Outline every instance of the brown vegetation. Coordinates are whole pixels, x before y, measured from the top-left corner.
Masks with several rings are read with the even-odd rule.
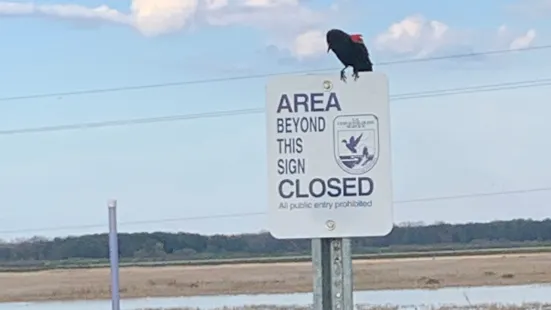
[[[378,289],[435,288],[453,286],[507,285],[551,282],[551,253],[519,254],[484,256],[368,260],[354,262],[355,290]],[[312,268],[310,263],[275,263],[273,264],[254,264],[207,266],[135,267],[121,268],[121,294],[122,298],[135,297],[209,295],[222,294],[273,293],[304,292],[312,291]],[[0,301],[60,300],[79,299],[106,299],[110,297],[109,276],[109,269],[77,269],[73,270],[54,270],[34,272],[8,273],[0,273]]]

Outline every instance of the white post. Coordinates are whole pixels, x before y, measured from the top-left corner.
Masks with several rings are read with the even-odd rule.
[[[109,226],[109,253],[110,259],[111,281],[111,288],[112,310],[120,310],[119,279],[119,253],[118,240],[117,223],[116,214],[117,200],[111,200],[108,202]]]

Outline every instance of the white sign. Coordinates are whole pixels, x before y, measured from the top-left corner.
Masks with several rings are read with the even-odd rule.
[[[361,75],[357,81],[342,82],[338,75],[314,75],[275,77],[268,82],[266,93],[269,230],[274,237],[281,239],[316,238],[338,238],[387,235],[393,228],[389,106],[388,80],[385,75],[377,72],[369,72]]]

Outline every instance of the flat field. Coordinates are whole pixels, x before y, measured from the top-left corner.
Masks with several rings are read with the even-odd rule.
[[[551,253],[534,253],[530,254],[510,254],[419,258],[354,260],[355,290],[379,289],[435,288],[457,286],[506,285],[544,283],[551,282]],[[310,262],[302,263],[284,263],[242,264],[199,266],[137,267],[120,268],[121,294],[122,298],[135,297],[215,295],[222,294],[273,293],[308,292],[312,290],[312,267]],[[8,272],[0,273],[0,301],[76,300],[91,299],[110,299],[109,268],[93,268],[91,269],[66,269],[29,272]]]

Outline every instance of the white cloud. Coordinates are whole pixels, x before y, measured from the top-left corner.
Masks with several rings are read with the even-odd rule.
[[[0,2],[0,15],[39,15],[65,19],[84,19],[110,22],[127,25],[134,27],[145,35],[155,35],[181,29],[195,12],[198,6],[198,0],[157,0],[153,1],[145,0],[133,0],[130,9],[130,13],[124,13],[104,5],[93,8],[79,5],[67,4],[43,5],[32,3],[10,2]]]
[[[487,33],[465,29],[459,29],[453,28],[442,21],[434,20],[429,20],[421,15],[418,14],[409,16],[398,22],[393,24],[384,32],[375,37],[375,47],[382,51],[397,54],[405,54],[422,57],[437,53],[443,50],[449,50],[455,48],[462,48],[483,45],[487,48],[508,48],[513,49],[524,48],[530,46],[536,37],[536,33],[534,29],[529,30],[523,34],[514,33],[508,29],[505,25],[499,27],[495,32]]]
[[[498,38],[498,45],[504,48],[508,48],[511,50],[526,48],[531,46],[535,40],[537,36],[535,29],[530,29],[523,33],[522,34],[511,30],[505,25],[503,25],[498,28],[497,34]]]
[[[209,14],[204,15],[209,24],[222,26],[227,25],[242,25],[259,27],[265,30],[277,30],[280,32],[285,32],[291,30],[303,29],[323,23],[326,16],[305,6],[300,5],[294,1],[276,0],[267,1],[265,0],[244,0],[240,3],[235,3],[217,12],[213,12]]]
[[[297,0],[153,0],[132,0],[129,13],[119,11],[104,5],[93,7],[69,4],[44,5],[33,3],[0,1],[0,15],[39,15],[63,19],[82,19],[103,21],[130,26],[136,29],[145,36],[154,36],[182,30],[195,20],[214,26],[237,25],[248,26],[264,30],[269,34],[266,44],[271,44],[290,51],[294,55],[302,57],[309,57],[321,51],[313,46],[313,42],[319,42],[319,29],[325,29],[335,11],[335,7],[328,7],[326,12],[312,9],[302,4]]]
[[[149,0],[133,0],[131,6],[131,14],[133,18],[134,26],[145,35],[157,35],[173,31],[182,29],[197,10],[199,0],[157,0],[153,1]]]
[[[245,6],[256,7],[265,7],[263,8],[270,7],[274,7],[282,5],[299,5],[298,0],[244,0],[244,2]]]
[[[223,8],[229,5],[228,0],[206,0],[206,5],[207,9],[211,10],[215,10]]]
[[[61,5],[56,4],[52,5],[37,5],[33,3],[5,2],[0,2],[0,15],[29,15],[33,14],[50,16],[60,18],[94,19],[103,20],[119,23],[130,23],[130,19],[126,15],[104,5],[93,8],[84,7],[79,5],[71,5],[73,4]]]
[[[533,29],[529,29],[526,34],[516,38],[512,41],[510,45],[510,49],[517,49],[526,48],[530,46],[536,37],[536,31]]]
[[[422,15],[417,14],[409,16],[398,22],[393,24],[384,32],[378,35],[375,39],[375,47],[379,50],[397,54],[410,54],[419,57],[424,57],[437,51],[445,47],[456,44],[461,45],[465,43],[466,38],[465,34],[452,28],[443,22],[436,20],[428,20]]]
[[[22,14],[30,14],[34,12],[35,8],[34,4],[30,3],[26,3],[6,2],[0,2],[0,14],[11,15]]]
[[[129,19],[123,14],[104,5],[93,8],[87,8],[77,5],[45,5],[41,6],[35,6],[36,12],[46,15],[56,16],[62,18],[71,18],[94,19],[101,19],[113,22],[124,23],[129,23]]]
[[[308,31],[303,33],[296,37],[292,51],[295,56],[299,59],[319,54],[323,54],[326,50],[325,33],[321,31]]]
[[[324,51],[313,46],[314,42],[320,42],[320,33],[325,32],[331,17],[329,7],[326,12],[314,10],[306,6],[302,5],[296,0],[236,0],[234,4],[216,12],[212,12],[204,17],[208,24],[217,26],[236,25],[248,26],[252,28],[264,30],[268,35],[266,38],[266,45],[272,45],[284,50],[288,51],[293,55],[299,58],[304,58],[318,55]]]

